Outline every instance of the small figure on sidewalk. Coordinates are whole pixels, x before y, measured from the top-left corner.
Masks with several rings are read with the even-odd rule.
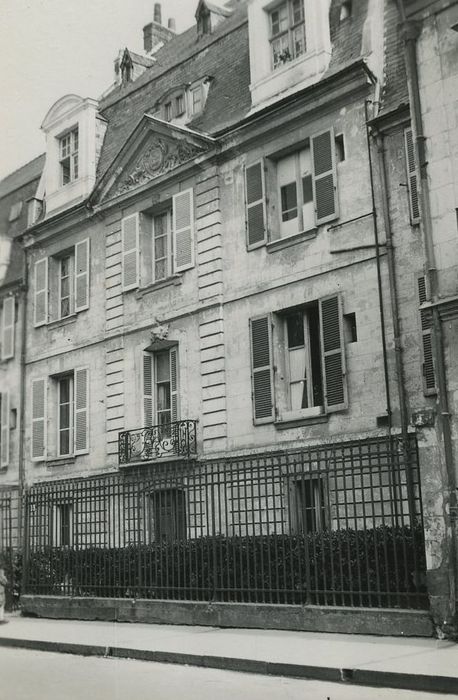
[[[5,595],[5,588],[8,582],[3,568],[0,565],[0,624],[6,622],[4,619]]]

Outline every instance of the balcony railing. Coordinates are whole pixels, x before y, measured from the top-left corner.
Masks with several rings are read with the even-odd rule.
[[[182,420],[164,424],[127,431],[120,432],[118,439],[118,452],[120,465],[149,461],[154,461],[166,457],[188,458],[196,453],[196,420]]]

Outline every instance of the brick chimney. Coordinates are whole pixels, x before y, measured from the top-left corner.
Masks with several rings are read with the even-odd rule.
[[[162,26],[161,11],[161,7],[160,3],[155,3],[154,8],[154,18],[152,22],[144,26],[143,31],[144,52],[148,55],[156,51],[167,42],[175,36],[175,21],[169,19],[168,23],[168,27]]]

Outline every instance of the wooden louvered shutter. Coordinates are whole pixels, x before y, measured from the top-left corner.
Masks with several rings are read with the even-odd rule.
[[[261,160],[245,168],[245,185],[246,217],[247,247],[250,249],[265,244],[267,238],[266,219],[265,184],[264,165],[264,161]]]
[[[171,348],[170,351],[170,380],[171,402],[171,421],[173,422],[178,420],[178,353],[177,348]]]
[[[43,378],[32,380],[32,426],[31,430],[32,436],[32,460],[36,460],[43,459],[46,455],[46,449],[47,427],[46,423],[47,417],[47,401],[46,390],[47,380]]]
[[[143,427],[151,427],[153,424],[153,355],[144,351],[142,361],[142,375],[143,397]]]
[[[122,287],[124,291],[137,288],[139,284],[139,216],[137,212],[122,219],[121,225],[122,245]]]
[[[333,412],[345,409],[348,405],[347,394],[343,329],[341,299],[337,294],[319,299],[320,317],[320,333],[323,380],[326,412]]]
[[[10,433],[9,418],[10,414],[9,397],[9,392],[3,392],[0,396],[1,403],[0,424],[0,466],[4,467],[8,466],[9,460],[9,441]]]
[[[89,448],[89,368],[79,368],[74,370],[74,454],[82,454],[88,452]]]
[[[270,314],[250,320],[252,387],[253,417],[254,424],[260,424],[274,421],[275,416],[274,403],[274,387],[272,341],[272,323]]]
[[[404,130],[405,143],[406,163],[408,182],[408,184],[410,219],[412,224],[417,224],[420,220],[419,198],[418,185],[418,178],[415,160],[415,153],[413,135],[412,129],[410,127]]]
[[[48,259],[44,258],[35,263],[34,290],[34,324],[36,327],[46,324],[48,320]]]
[[[173,244],[174,272],[182,272],[194,266],[194,211],[193,192],[192,188],[173,196]]]
[[[90,263],[90,259],[89,255],[90,245],[89,239],[85,239],[75,245],[75,288],[74,292],[75,304],[75,311],[78,312],[89,308],[89,285]]]
[[[2,360],[5,360],[14,357],[15,323],[15,298],[11,296],[4,299],[2,313],[2,327],[1,350],[1,354]]]
[[[331,221],[338,217],[337,178],[335,155],[335,150],[334,129],[329,130],[311,137],[312,163],[313,172],[312,179],[315,210],[315,219],[317,225]]]
[[[425,311],[420,311],[421,330],[422,336],[423,382],[424,394],[429,395],[436,393],[436,384],[433,358],[432,337],[432,325],[431,314]],[[420,306],[427,301],[426,286],[426,280],[424,276],[418,277],[418,293]]]

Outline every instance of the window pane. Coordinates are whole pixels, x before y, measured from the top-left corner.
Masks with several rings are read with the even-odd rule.
[[[306,376],[306,362],[305,351],[304,347],[300,347],[300,348],[289,350],[290,374],[290,378],[291,382],[298,382],[304,380]]]
[[[272,52],[273,64],[274,68],[291,58],[288,43],[288,35],[286,34],[272,41]]]
[[[168,351],[159,353],[156,356],[156,381],[158,382],[169,381],[170,377],[169,353]]]
[[[155,243],[154,247],[155,257],[156,260],[166,257],[167,251],[166,238],[167,237],[163,236],[155,239]]]
[[[78,154],[75,154],[73,157],[73,167],[74,171],[73,175],[73,179],[77,179],[79,176]]]
[[[70,454],[70,430],[62,430],[59,434],[59,455],[66,455]]]
[[[271,13],[271,23],[272,35],[274,36],[279,33],[286,30],[288,26],[288,15],[287,4],[285,3],[279,7]]]
[[[68,184],[70,181],[70,160],[69,158],[67,159],[61,163],[62,173],[62,184]]]
[[[71,378],[67,377],[60,380],[59,384],[60,394],[60,404],[68,403],[70,400],[70,379]]]
[[[305,341],[304,338],[304,329],[303,312],[298,312],[288,316],[287,321],[288,347],[291,348],[304,346]]]
[[[159,281],[165,279],[167,276],[167,265],[166,260],[160,260],[155,262],[154,271],[154,277],[155,281]]]
[[[170,383],[166,382],[157,386],[157,406],[159,411],[169,410],[171,407],[170,387]]]
[[[293,0],[292,5],[292,10],[293,24],[296,24],[301,21],[304,17],[304,5],[303,0]]]
[[[302,182],[303,202],[305,204],[313,201],[312,175],[307,175],[302,178]]]
[[[305,53],[305,29],[304,25],[300,25],[293,30],[293,56],[297,57]]]
[[[65,404],[61,404],[59,408],[59,424],[61,429],[68,429],[70,426],[70,404],[69,403]]]
[[[297,217],[297,196],[296,183],[293,182],[287,185],[281,186],[281,201],[282,217],[282,221],[287,221],[293,219]]]
[[[61,314],[60,314],[62,318],[70,315],[70,300],[68,297],[61,300]]]

